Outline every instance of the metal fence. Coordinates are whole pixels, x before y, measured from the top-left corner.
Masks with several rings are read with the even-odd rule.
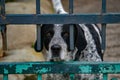
[[[106,10],[106,0],[102,0],[102,2],[101,13],[95,13],[89,14],[91,13],[85,14],[74,14],[73,11],[74,8],[73,7],[74,0],[69,0],[69,14],[41,14],[40,5],[40,0],[36,0],[36,14],[6,14],[5,11],[5,0],[0,0],[0,29],[2,34],[3,44],[3,50],[6,51],[7,49],[7,42],[6,29],[6,25],[11,24],[36,24],[37,26],[37,48],[40,49],[41,47],[41,35],[40,33],[41,29],[40,24],[83,24],[88,23],[90,24],[95,23],[93,24],[101,23],[102,27],[102,49],[105,50],[106,46],[106,24],[109,24],[120,23],[120,13],[107,13]],[[8,74],[37,74],[38,76],[38,80],[42,80],[42,79],[41,75],[47,73],[68,73],[74,75],[76,73],[85,73],[91,74],[102,73],[103,75],[103,80],[107,80],[108,78],[108,74],[119,74],[120,72],[120,63],[116,62],[117,63],[107,62],[99,62],[95,63],[91,62],[54,62],[31,62],[23,63],[25,62],[16,63],[12,62],[14,63],[0,63],[0,74],[3,74],[4,76],[4,80],[8,80]],[[74,40],[73,41],[72,31],[73,33],[72,28],[74,26],[69,26],[71,27],[70,30],[71,37],[70,38],[70,48],[73,49],[74,44],[72,44]],[[71,76],[71,80],[75,80],[74,77],[75,76]],[[116,80],[118,79],[113,79]],[[59,66],[59,70],[58,68]],[[56,18],[53,18],[54,17]]]
[[[4,80],[8,80],[8,74],[37,74],[37,80],[42,80],[42,74],[51,74],[49,73],[56,74],[63,74],[67,73],[71,75],[70,76],[71,80],[75,80],[74,77],[75,74],[96,74],[100,73],[103,74],[103,80],[108,80],[108,74],[120,74],[120,63],[104,62],[96,62],[98,63],[90,62],[76,62],[72,61],[74,62],[31,62],[23,63],[25,62],[13,63],[0,63],[0,74],[4,74]],[[113,78],[112,80],[118,80],[114,78]]]

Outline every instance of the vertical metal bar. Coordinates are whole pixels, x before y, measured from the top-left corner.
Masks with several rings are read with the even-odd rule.
[[[109,74],[105,73],[103,75],[103,80],[108,80],[108,75]]]
[[[74,27],[71,23],[70,28],[70,50],[74,50]]]
[[[70,80],[75,80],[75,74],[70,74]]]
[[[106,0],[102,0],[102,13],[106,13]]]
[[[41,74],[37,74],[37,80],[42,80],[42,75]]]
[[[103,54],[106,49],[106,24],[102,24],[102,46]]]
[[[37,24],[37,50],[41,50],[41,25],[39,24]],[[40,5],[40,0],[36,0],[36,14],[41,14]]]
[[[102,23],[102,50],[105,51],[106,47],[106,24],[104,23]],[[106,13],[106,0],[102,0],[102,14]]]
[[[42,43],[41,38],[41,25],[39,24],[37,24],[37,49],[38,51],[41,50],[42,47],[41,44],[42,46],[41,41]]]
[[[8,74],[3,74],[3,80],[8,80]]]
[[[40,5],[40,0],[36,0],[36,14],[41,14]]]
[[[74,27],[71,23],[70,28],[70,50],[74,50]],[[69,0],[69,14],[73,14],[73,0]]]
[[[69,0],[69,14],[71,14],[75,11],[73,11],[74,5],[73,6],[74,2],[73,0]]]
[[[1,28],[1,32],[2,38],[2,42],[3,54],[4,54],[7,49],[7,38],[6,29],[7,31],[6,25],[2,25],[0,26]]]
[[[4,56],[4,54],[7,49],[7,38],[6,29],[7,31],[6,25],[0,25],[2,38],[2,42],[3,54]],[[4,18],[5,14],[5,0],[0,0],[1,4],[0,2],[0,8],[1,6],[0,12],[1,16],[3,16]]]
[[[0,2],[1,8],[1,12],[0,12],[3,17],[5,14],[5,0],[0,0],[1,4]]]

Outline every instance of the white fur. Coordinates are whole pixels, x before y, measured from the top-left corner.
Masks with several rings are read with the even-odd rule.
[[[50,60],[52,58],[52,54],[51,47],[52,46],[56,44],[61,46],[62,50],[61,48],[60,55],[60,57],[58,57],[62,60],[65,60],[68,53],[67,49],[67,45],[63,39],[61,35],[62,29],[61,25],[62,26],[61,24],[57,24],[55,25],[54,26],[54,33],[53,37],[50,42],[49,46],[49,50],[47,54],[48,54],[48,56],[47,60]]]
[[[85,57],[84,58],[80,58],[80,60],[87,61],[102,61],[97,51],[95,42],[88,28],[86,28],[88,27],[83,24],[79,24],[84,31],[85,33],[85,37],[87,41],[87,45],[85,49],[82,51],[84,52],[82,52]]]
[[[67,13],[64,9],[62,5],[61,0],[52,0],[53,6],[56,12],[56,13],[63,14],[67,14]]]
[[[92,24],[92,25],[97,32],[100,40],[100,43],[102,43],[102,41],[99,29],[94,25],[96,24]]]

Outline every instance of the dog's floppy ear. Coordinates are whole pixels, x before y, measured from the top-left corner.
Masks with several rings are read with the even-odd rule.
[[[75,43],[75,45],[78,49],[78,54],[77,52],[76,56],[79,56],[81,52],[82,51],[86,48],[87,42],[85,37],[84,32],[80,25],[78,24],[74,24],[74,27],[76,27],[77,37]]]
[[[34,47],[35,51],[37,51],[37,52],[41,52],[43,48],[43,43],[42,43],[42,30],[41,30],[43,25],[40,26],[37,31],[38,31],[39,36],[36,37],[40,37],[40,40],[37,38],[37,40],[35,41]],[[38,30],[39,30],[39,31]],[[40,36],[41,36],[41,37]],[[39,41],[38,41],[39,40]]]

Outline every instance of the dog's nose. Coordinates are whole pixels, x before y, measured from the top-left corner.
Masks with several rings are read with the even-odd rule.
[[[51,47],[52,52],[53,56],[54,57],[59,57],[60,52],[61,48],[61,46],[56,44],[52,46]]]

